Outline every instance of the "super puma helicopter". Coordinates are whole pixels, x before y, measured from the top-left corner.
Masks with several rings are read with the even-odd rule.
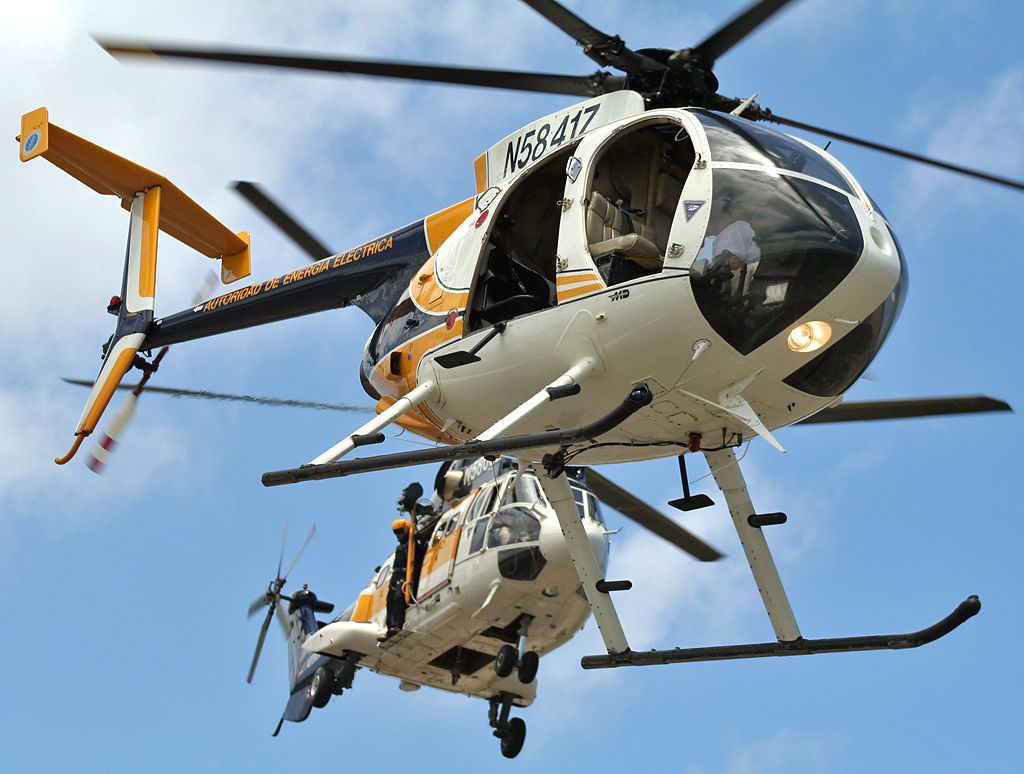
[[[384,638],[386,609],[394,554],[382,562],[358,597],[331,621],[319,622],[314,614],[333,612],[333,605],[318,598],[307,586],[289,596],[282,593],[287,579],[313,535],[314,527],[283,574],[284,534],[276,577],[249,608],[250,616],[267,607],[247,679],[251,683],[272,618],[277,614],[289,647],[289,698],[274,736],[285,720],[300,722],[351,686],[359,667],[399,679],[402,690],[411,691],[427,686],[483,698],[490,702],[489,723],[501,740],[502,755],[514,758],[522,748],[527,727],[521,718],[509,718],[512,707],[528,707],[537,695],[539,658],[573,638],[590,614],[554,513],[534,472],[524,471],[514,458],[502,457],[492,462],[483,458],[445,463],[437,473],[430,501],[422,501],[423,489],[418,483],[408,486],[399,499],[399,509],[409,517],[400,524],[408,525],[424,549],[418,560],[410,552],[406,577],[418,580],[404,590],[408,607],[404,627],[396,636]],[[721,553],[593,470],[569,470],[573,499],[602,572],[608,561],[609,537],[597,499],[702,561],[714,561]]]
[[[362,246],[164,318],[154,316],[157,229],[161,229],[222,262],[222,279],[230,281],[249,275],[249,246],[163,178],[50,125],[44,110],[23,118],[20,153],[24,161],[41,154],[102,193],[116,194],[133,213],[122,293],[111,305],[119,320],[65,462],[93,429],[120,380],[133,364],[152,370],[137,352],[347,304],[359,305],[378,324],[363,357],[361,376],[380,414],[302,467],[264,474],[264,484],[274,485],[392,467],[507,453],[544,466],[541,484],[557,518],[609,654],[583,659],[591,667],[909,646],[926,640],[884,637],[811,641],[802,639],[760,528],[783,520],[780,514],[756,514],[731,449],[756,434],[781,450],[775,430],[802,421],[1007,409],[1006,404],[982,397],[836,406],[880,349],[897,315],[908,282],[905,263],[891,226],[847,169],[823,149],[752,123],[760,118],[800,126],[747,100],[722,97],[711,69],[715,60],[787,3],[760,1],[692,50],[628,49],[620,39],[601,33],[554,2],[531,0],[529,4],[581,43],[589,57],[626,74],[576,77],[301,58],[132,44],[107,44],[110,51],[328,70],[597,96],[520,128],[476,159],[477,195]],[[619,586],[604,579],[572,500],[564,466],[657,458],[703,450],[728,505],[779,643],[643,653],[631,650],[607,592]],[[355,447],[377,442],[391,422],[450,448],[338,462]],[[900,152],[915,159],[1021,189],[1019,183]],[[978,610],[972,597],[934,633],[942,634]],[[707,504],[685,492],[683,509]]]

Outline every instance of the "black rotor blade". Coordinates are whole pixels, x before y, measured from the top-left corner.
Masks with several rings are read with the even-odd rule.
[[[247,181],[235,181],[232,187],[256,209],[287,236],[314,262],[334,254],[334,252],[327,247],[280,205],[268,196],[265,191],[255,184]]]
[[[254,654],[246,680],[246,682],[251,684],[266,637],[271,621],[274,615],[274,608],[271,606],[262,625]]]
[[[1024,190],[1024,183],[935,159],[855,137],[779,116],[771,113],[765,120],[804,130],[899,157],[979,179],[1019,190]]]
[[[104,39],[96,39],[97,43],[116,58],[131,57],[158,57],[332,73],[383,77],[459,85],[590,97],[616,90],[622,86],[602,73],[584,76],[433,65],[420,63],[294,55],[279,52],[193,46],[169,43]]]
[[[799,422],[797,426],[809,424],[897,419],[988,412],[1013,412],[1012,408],[1006,402],[984,396],[955,396],[953,397],[853,402],[842,403],[837,406],[823,410]]]
[[[773,15],[793,0],[762,0],[749,7],[694,48],[694,53],[698,54],[709,66],[730,49],[763,24]]]
[[[360,413],[373,413],[374,407],[351,404],[320,402],[236,394],[230,394],[199,390],[191,390],[147,385],[146,393],[169,395],[169,396],[212,400],[232,401],[271,406]],[[66,383],[91,388],[94,383],[90,380],[62,378]],[[119,390],[133,390],[133,385],[118,385]]]
[[[724,557],[721,553],[690,532],[649,505],[611,481],[597,473],[593,468],[587,468],[585,476],[586,483],[596,497],[617,511],[655,534],[702,561],[713,561]]]
[[[598,30],[554,0],[522,0],[529,6],[575,40],[583,48],[586,55],[602,66],[616,68],[630,74],[653,70],[657,71],[666,69],[665,65],[628,48],[618,36],[610,36]]]

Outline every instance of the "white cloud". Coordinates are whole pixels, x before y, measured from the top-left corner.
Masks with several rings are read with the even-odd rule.
[[[914,106],[910,112],[914,126],[930,127],[922,154],[972,169],[1014,179],[1024,175],[1024,138],[1015,119],[1024,113],[1024,69],[1014,67],[994,77],[971,98],[952,104]],[[937,197],[956,193],[957,207],[977,206],[1000,190],[987,183],[973,183],[962,177],[928,166],[915,164],[907,167],[907,181],[900,189],[912,192],[913,196],[903,200],[905,211],[898,219],[902,222],[916,222],[925,213],[934,209]]]
[[[713,770],[725,774],[767,774],[797,770],[804,772],[834,772],[841,763],[841,755],[846,744],[840,735],[832,735],[816,737],[793,728],[785,727],[768,737],[754,742],[744,744],[734,751],[721,767],[717,767]],[[703,774],[708,770],[697,767],[686,768],[687,774]]]

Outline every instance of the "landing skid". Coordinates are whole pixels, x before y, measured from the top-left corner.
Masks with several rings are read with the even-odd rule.
[[[981,605],[979,597],[972,595],[958,605],[952,613],[931,626],[912,633],[817,639],[799,639],[787,642],[774,642],[711,647],[685,648],[588,656],[583,657],[581,664],[584,669],[594,669],[753,658],[791,656],[892,649],[897,650],[919,647],[944,637],[980,611]]]

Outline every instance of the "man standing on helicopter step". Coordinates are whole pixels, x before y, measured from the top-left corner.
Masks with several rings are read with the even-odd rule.
[[[413,528],[411,522],[405,519],[396,519],[391,526],[398,542],[393,561],[387,600],[386,625],[387,629],[384,639],[388,639],[401,631],[404,625],[407,604],[405,594],[410,542],[415,552],[414,557],[413,576],[409,582],[413,594],[417,586],[425,545],[415,537],[410,541],[410,534]]]

